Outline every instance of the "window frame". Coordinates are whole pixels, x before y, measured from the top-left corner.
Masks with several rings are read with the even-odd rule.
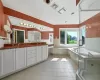
[[[59,42],[61,46],[78,46],[79,44],[79,28],[60,28],[59,31]],[[67,44],[67,35],[66,37],[67,31],[76,31],[77,33],[77,44]],[[63,30],[65,31],[65,44],[61,44],[60,42],[61,40],[60,35],[60,31]]]

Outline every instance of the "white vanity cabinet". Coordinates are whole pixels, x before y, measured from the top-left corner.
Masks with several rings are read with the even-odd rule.
[[[2,76],[2,50],[0,50],[0,76]]]
[[[1,61],[0,59],[0,71],[2,75],[6,75],[7,74],[15,71],[15,49],[4,49],[6,50],[1,50],[0,57]]]
[[[36,62],[36,53],[37,55],[36,51],[36,47],[28,47],[27,50],[27,59],[26,63],[27,61],[27,66],[34,65]]]
[[[37,63],[42,61],[42,46],[37,46]]]
[[[43,46],[42,47],[42,60],[46,60],[48,57],[48,47],[49,46],[45,45]]]
[[[16,51],[16,70],[18,70],[22,69],[26,67],[26,48],[17,48]]]
[[[33,65],[43,61],[47,59],[48,57],[48,46],[46,45],[42,45],[40,46],[32,46],[34,47],[30,46],[32,47],[19,48],[9,49],[10,48],[6,49],[0,50],[0,80],[1,78],[16,72],[26,68]]]

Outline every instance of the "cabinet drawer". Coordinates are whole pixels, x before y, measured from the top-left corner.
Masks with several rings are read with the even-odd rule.
[[[27,51],[36,51],[36,47],[29,47],[28,46]]]
[[[28,50],[27,55],[36,54],[36,51],[29,51]]]
[[[31,58],[36,57],[36,54],[28,54],[27,57],[27,59]]]

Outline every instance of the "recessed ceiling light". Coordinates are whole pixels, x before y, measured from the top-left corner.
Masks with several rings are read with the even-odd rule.
[[[24,23],[24,27],[25,26],[28,24]]]

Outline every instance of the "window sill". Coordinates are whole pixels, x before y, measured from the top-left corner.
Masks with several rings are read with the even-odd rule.
[[[63,44],[60,44],[60,47],[78,47],[80,45],[76,44],[65,44],[67,45]]]

